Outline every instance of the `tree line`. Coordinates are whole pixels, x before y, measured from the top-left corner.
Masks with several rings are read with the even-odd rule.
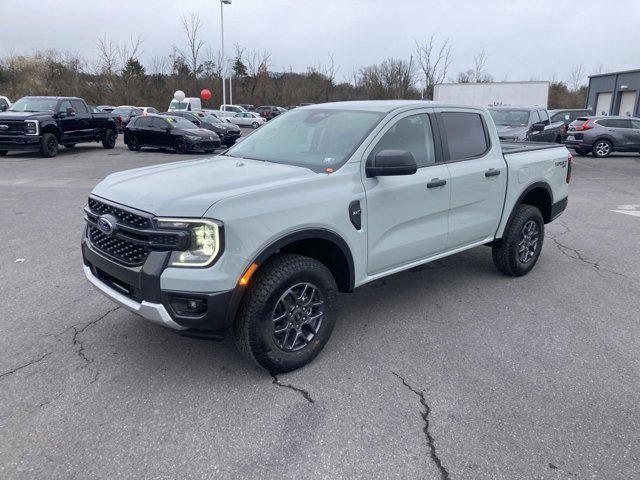
[[[291,68],[280,71],[275,70],[271,54],[266,50],[248,49],[238,44],[234,46],[231,58],[223,59],[220,53],[207,47],[202,36],[202,24],[198,14],[188,14],[182,18],[184,44],[173,46],[168,55],[152,57],[145,66],[142,61],[143,43],[140,38],[131,38],[128,42],[118,43],[105,34],[95,40],[95,55],[89,60],[77,54],[50,49],[27,55],[10,55],[0,58],[0,93],[14,100],[27,95],[58,95],[83,97],[91,104],[152,106],[160,110],[165,110],[176,89],[184,90],[188,96],[197,96],[204,87],[212,91],[212,100],[204,103],[205,108],[217,108],[222,99],[222,75],[224,67],[231,79],[234,103],[287,106],[307,102],[317,103],[330,101],[376,99],[432,99],[435,85],[448,81],[469,83],[494,81],[487,69],[487,54],[483,51],[474,57],[474,65],[451,79],[452,50],[448,40],[438,42],[434,36],[416,43],[410,58],[388,58],[376,64],[361,67],[353,71],[348,80],[338,80],[339,67],[332,54],[303,72],[294,72]],[[552,81],[548,108],[583,108],[586,101],[585,73],[582,66],[577,66],[567,81]]]

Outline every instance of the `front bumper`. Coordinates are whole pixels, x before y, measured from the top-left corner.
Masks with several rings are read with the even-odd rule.
[[[19,150],[28,151],[39,150],[41,143],[41,135],[16,135],[14,136],[0,136],[0,150],[8,150],[6,151]]]
[[[152,322],[164,326],[184,335],[219,340],[224,338],[234,319],[242,294],[240,289],[208,293],[167,290],[162,290],[160,286],[160,277],[168,262],[169,252],[154,251],[150,253],[144,264],[138,267],[125,266],[104,255],[93,246],[85,234],[82,240],[83,270],[89,282],[105,295],[118,304]],[[196,300],[205,307],[195,315],[176,311],[177,300]]]

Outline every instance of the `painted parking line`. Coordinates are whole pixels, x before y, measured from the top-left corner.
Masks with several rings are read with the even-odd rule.
[[[632,205],[618,205],[616,209],[610,211],[614,212],[637,217],[640,217],[640,205],[634,205],[636,204]]]

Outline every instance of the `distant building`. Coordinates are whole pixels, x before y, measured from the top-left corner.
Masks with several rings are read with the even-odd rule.
[[[522,82],[497,82],[475,83],[452,83],[435,85],[434,92],[434,100],[457,104],[477,106],[494,106],[498,105],[519,106],[537,106],[546,108],[548,103],[550,82],[546,81],[524,81]]]
[[[640,116],[640,105],[638,93],[640,90],[640,70],[634,70],[593,75],[589,77],[589,83],[586,107],[591,110],[597,115],[607,115]]]

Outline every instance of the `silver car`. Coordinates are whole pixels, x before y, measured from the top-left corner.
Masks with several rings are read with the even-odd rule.
[[[613,151],[626,152],[640,152],[640,119],[620,116],[591,116],[587,117],[579,117],[569,125],[565,142],[566,146],[574,149],[578,155],[586,155],[591,152],[596,157],[608,157]]]

